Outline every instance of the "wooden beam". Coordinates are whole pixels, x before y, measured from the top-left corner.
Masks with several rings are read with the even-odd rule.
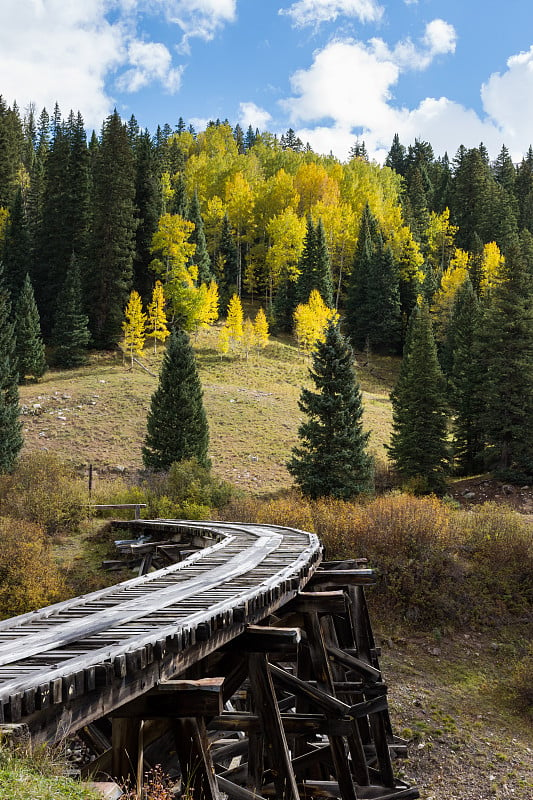
[[[299,800],[299,794],[283,727],[272,680],[266,655],[255,653],[249,655],[249,678],[255,706],[264,733],[264,745],[269,757],[270,766],[273,771],[278,800]]]
[[[175,742],[181,769],[184,795],[190,792],[192,797],[204,800],[221,800],[215,776],[215,772],[209,749],[209,743],[203,718],[183,717],[175,721],[174,726]]]
[[[128,783],[140,793],[142,789],[143,769],[143,721],[120,718],[114,718],[112,722],[112,774],[114,778],[123,783]]]

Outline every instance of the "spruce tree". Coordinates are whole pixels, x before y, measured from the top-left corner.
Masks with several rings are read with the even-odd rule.
[[[11,472],[23,444],[21,431],[18,384],[18,376],[16,368],[15,337],[14,324],[11,318],[11,304],[9,294],[4,281],[3,269],[0,264],[0,474]]]
[[[168,470],[173,463],[195,457],[202,466],[209,466],[208,455],[209,431],[202,398],[203,394],[193,351],[187,333],[182,330],[173,330],[170,335],[160,374],[158,387],[152,396],[147,422],[147,433],[143,450],[143,462],[146,467],[156,470]]]
[[[220,289],[220,312],[224,315],[231,297],[237,290],[238,270],[238,250],[231,230],[231,226],[227,214],[223,217],[219,247],[219,254],[223,265],[222,274],[217,276]]]
[[[393,430],[388,451],[399,474],[418,491],[439,493],[444,490],[448,461],[446,438],[446,425],[445,382],[439,365],[428,306],[422,302],[413,311],[409,323],[400,374],[391,396],[393,415]]]
[[[135,193],[135,207],[137,219],[137,225],[135,237],[135,250],[133,266],[134,278],[134,285],[144,300],[148,297],[153,279],[149,269],[153,256],[151,252],[152,238],[157,229],[160,209],[160,187],[155,171],[155,155],[153,145],[148,131],[144,131],[138,138],[135,152],[136,160]]]
[[[462,475],[472,474],[481,471],[483,464],[484,442],[482,420],[484,405],[484,377],[477,345],[477,337],[480,321],[479,301],[469,279],[457,291],[453,306],[450,323],[451,343],[450,403],[453,413],[453,450],[455,470]]]
[[[389,353],[398,352],[401,341],[401,311],[399,281],[399,271],[389,247],[384,244],[383,237],[377,221],[367,204],[363,210],[352,272],[349,284],[346,311],[346,321],[351,341],[356,349],[363,350],[367,345],[378,352]]]
[[[129,142],[127,130],[116,110],[104,123],[100,145],[96,156],[94,178],[94,220],[92,236],[92,254],[91,267],[86,273],[84,284],[94,344],[100,348],[114,348],[121,339],[123,310],[131,289],[137,220],[134,203],[135,193],[135,171],[134,156]]]
[[[497,284],[491,290],[490,303],[483,316],[479,338],[484,370],[485,394],[485,408],[483,422],[488,449],[489,463],[497,477],[512,481],[529,481],[533,476],[533,276],[529,239],[524,236],[508,249]]]
[[[24,205],[22,192],[20,188],[16,193],[10,212],[10,217],[5,237],[3,264],[5,271],[5,282],[13,300],[17,297],[22,288],[26,274],[31,270],[31,243]]]
[[[19,382],[24,382],[26,376],[30,375],[37,379],[41,377],[46,370],[45,350],[41,333],[39,313],[36,304],[32,284],[29,276],[27,273],[16,304],[15,321],[16,353]]]
[[[310,374],[317,391],[303,388],[298,407],[309,417],[299,428],[300,445],[293,449],[293,454],[287,466],[303,493],[312,498],[330,496],[342,499],[349,499],[360,493],[371,491],[373,482],[373,462],[367,451],[368,433],[362,432],[362,396],[353,365],[353,352],[342,336],[336,324],[332,321],[328,325],[324,341],[317,345]]]
[[[76,258],[72,256],[64,284],[58,296],[52,339],[55,345],[54,360],[55,365],[66,368],[81,366],[87,362],[87,349],[90,339],[90,334],[88,326],[88,316],[83,312],[80,273]]]

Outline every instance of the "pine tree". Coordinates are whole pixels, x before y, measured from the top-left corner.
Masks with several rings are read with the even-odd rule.
[[[11,319],[11,304],[8,292],[4,282],[3,269],[0,264],[0,474],[11,472],[23,444],[21,431],[18,384],[18,375],[16,369],[15,337],[14,324]]]
[[[439,493],[444,491],[448,460],[446,441],[446,425],[445,382],[439,365],[428,307],[424,302],[415,307],[410,319],[399,378],[391,395],[393,414],[393,428],[389,453],[399,474],[418,491]]]
[[[10,212],[9,222],[5,236],[3,264],[5,271],[5,280],[12,299],[17,297],[23,286],[25,277],[31,268],[31,243],[22,192],[20,188],[16,193]]]
[[[484,405],[484,377],[482,373],[476,339],[480,322],[479,302],[470,281],[468,279],[456,293],[450,321],[450,332],[453,333],[451,345],[450,404],[454,415],[453,424],[453,452],[456,472],[464,475],[473,474],[481,470],[483,465],[484,442],[482,420]]]
[[[300,397],[299,408],[309,417],[299,428],[300,445],[295,447],[287,467],[304,494],[312,498],[330,496],[342,499],[349,499],[360,493],[370,491],[373,483],[373,464],[366,448],[369,434],[362,431],[362,396],[353,365],[353,354],[333,320],[327,327],[324,341],[319,343],[314,354],[310,375],[317,390],[303,389]]]
[[[45,350],[41,332],[39,314],[35,300],[31,280],[27,273],[16,304],[15,323],[16,349],[17,368],[19,376],[19,382],[24,382],[26,376],[30,375],[37,379],[41,378],[46,370]]]
[[[150,134],[146,131],[139,135],[136,148],[135,205],[137,220],[137,225],[135,237],[135,252],[133,264],[134,280],[134,286],[144,300],[149,296],[152,279],[149,268],[152,257],[151,250],[152,238],[157,229],[160,208],[159,197],[159,184],[155,171],[155,154]]]
[[[399,271],[390,248],[385,245],[378,223],[367,204],[363,210],[352,272],[349,283],[346,310],[346,321],[350,338],[355,348],[362,351],[367,345],[378,352],[389,353],[398,352],[401,341],[401,311],[399,281]]]
[[[55,317],[54,327],[52,333],[52,341],[55,346],[54,357],[54,364],[64,368],[71,368],[84,365],[88,361],[87,348],[91,338],[88,326],[88,317],[83,311],[80,274],[77,259],[72,255],[64,284],[58,296]]]
[[[143,462],[146,467],[156,470],[168,470],[173,463],[192,458],[196,458],[201,465],[208,466],[209,462],[207,458],[209,437],[208,426],[202,399],[203,394],[197,370],[194,354],[187,334],[182,330],[173,330],[170,335],[160,374],[158,387],[152,396],[147,422],[147,433],[143,450]]]
[[[488,449],[487,453],[496,475],[506,480],[522,482],[533,478],[533,285],[533,266],[530,262],[531,254],[528,240],[523,237],[508,249],[495,286],[491,290],[490,303],[484,314],[480,330],[480,346],[483,360],[486,404],[483,422]]]
[[[238,250],[231,229],[231,227],[227,213],[223,219],[219,247],[219,252],[223,269],[222,274],[218,275],[217,274],[220,294],[220,307],[221,313],[225,313],[230,299],[237,289],[238,273]]]
[[[145,336],[146,314],[143,313],[141,297],[136,290],[132,290],[125,311],[125,319],[122,326],[124,334],[124,345],[131,357],[131,366],[133,369],[134,359],[134,355],[142,355],[144,346]]]
[[[95,346],[101,348],[111,348],[116,346],[121,338],[123,310],[131,288],[136,222],[134,202],[135,192],[134,158],[128,139],[128,133],[116,110],[104,123],[100,146],[96,157],[94,181],[94,216],[91,269],[87,271],[85,283],[87,296],[87,308],[90,314],[91,329]]]
[[[299,262],[299,274],[296,286],[296,298],[298,303],[307,303],[312,290],[317,290],[328,306],[333,306],[333,293],[330,262],[323,225],[320,218],[315,227],[310,214],[307,219],[307,226],[302,255]]]

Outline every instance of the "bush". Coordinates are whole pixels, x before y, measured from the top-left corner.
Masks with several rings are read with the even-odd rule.
[[[234,488],[211,473],[210,469],[201,464],[194,458],[172,464],[168,473],[151,473],[142,484],[147,503],[146,516],[151,517],[193,519],[208,519],[212,514],[212,510],[225,506],[234,494]]]
[[[392,493],[378,498],[364,505],[349,503],[343,505],[323,500],[314,504],[312,511],[316,531],[324,541],[327,558],[344,558],[365,557],[378,573],[377,592],[386,603],[389,610],[393,608],[407,620],[431,626],[448,620],[462,591],[462,568],[455,555],[456,543],[448,509],[435,497],[419,497]]]
[[[300,493],[295,491],[267,499],[248,497],[234,498],[224,509],[219,518],[230,521],[276,524],[313,532],[314,528],[310,501],[304,499]]]
[[[39,524],[43,527],[47,534],[77,530],[81,521],[87,516],[87,497],[81,482],[75,475],[70,468],[53,455],[44,453],[33,453],[22,457],[12,474],[0,476],[0,513]]]
[[[469,591],[476,599],[477,621],[485,621],[496,615],[529,613],[533,604],[533,536],[529,522],[509,508],[490,503],[486,503],[467,514],[456,514],[457,524],[461,531],[462,550],[466,561]]]
[[[56,564],[51,555],[48,542],[42,527],[31,522],[0,516],[0,616],[4,618],[17,615],[57,601],[62,597],[64,587]]]
[[[326,560],[365,558],[378,574],[377,584],[372,590],[372,602],[386,613],[429,629],[437,627],[448,628],[469,624],[493,624],[495,618],[531,613],[533,602],[533,550],[532,535],[527,523],[516,513],[496,505],[488,505],[471,512],[460,511],[433,496],[421,497],[393,492],[372,500],[348,502],[331,499],[308,501],[295,492],[269,499],[249,498],[235,500],[224,509],[223,519],[281,524],[316,532],[324,544]]]

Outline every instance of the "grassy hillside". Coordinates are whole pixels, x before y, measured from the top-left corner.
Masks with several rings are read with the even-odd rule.
[[[292,482],[284,466],[296,439],[301,414],[297,405],[302,385],[307,384],[309,360],[302,356],[292,342],[273,339],[264,351],[251,354],[248,360],[236,355],[220,356],[216,350],[217,328],[199,334],[193,342],[196,351],[210,428],[210,452],[215,473],[241,487],[257,492],[275,491]],[[92,463],[97,471],[104,472],[120,467],[129,472],[142,467],[141,450],[151,394],[157,385],[157,379],[137,365],[131,370],[120,354],[95,353],[87,367],[69,371],[48,371],[39,383],[23,386],[20,391],[24,426],[25,452],[47,449],[80,468]],[[365,425],[371,432],[371,447],[378,458],[384,458],[383,444],[389,439],[391,419],[389,395],[398,367],[398,359],[375,357],[368,364],[366,355],[359,370],[365,405]],[[154,375],[158,374],[161,356],[146,349],[143,362]]]

